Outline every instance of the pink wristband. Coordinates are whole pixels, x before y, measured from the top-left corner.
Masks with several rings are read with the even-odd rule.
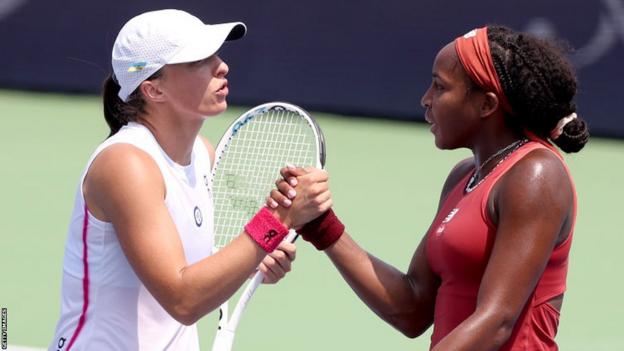
[[[268,253],[273,252],[288,233],[289,229],[287,228],[277,219],[273,215],[265,206],[256,213],[256,215],[246,224],[245,229],[246,233],[264,249]]]
[[[344,232],[345,228],[341,221],[340,221],[331,208],[319,217],[305,225],[305,226],[298,231],[304,240],[311,242],[318,250],[323,250],[327,248],[337,241],[341,237]]]

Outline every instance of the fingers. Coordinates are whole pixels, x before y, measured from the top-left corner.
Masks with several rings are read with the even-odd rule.
[[[306,174],[307,172],[305,169],[296,167],[292,165],[288,165],[288,166],[281,169],[280,172],[281,175],[284,180],[288,181],[289,184],[294,187],[297,185],[297,177]]]
[[[282,241],[278,246],[276,250],[280,250],[285,253],[285,254],[291,262],[295,260],[296,258],[296,246],[294,243],[290,243],[285,241]]]
[[[294,244],[290,243],[282,242],[276,250],[267,255],[259,266],[259,270],[264,274],[264,278],[263,282],[266,284],[272,284],[282,279],[285,275],[285,274],[291,270],[291,264],[294,260],[296,256],[296,248]]]
[[[276,200],[271,196],[273,196],[273,192],[276,192],[276,190],[272,190],[271,194],[266,198],[266,202],[265,205],[270,208],[275,209],[279,206],[278,200]]]
[[[286,208],[290,207],[292,203],[293,202],[289,199],[277,189],[272,189],[266,203],[268,207],[275,209],[280,205]]]
[[[265,284],[273,284],[277,282],[280,278],[279,278],[263,263],[261,263],[258,268],[259,270],[263,275],[263,279],[262,283]]]
[[[298,182],[300,183],[304,182],[309,183],[317,183],[326,182],[329,180],[329,176],[328,172],[322,169],[310,168],[305,169],[310,171],[307,173],[297,177]]]
[[[275,209],[280,205],[284,207],[288,207],[292,204],[292,200],[296,195],[296,191],[292,186],[282,179],[278,179],[275,183],[277,189],[273,189],[267,199],[266,204],[271,208]],[[296,184],[296,180],[294,183]]]
[[[310,182],[323,182],[327,181],[329,177],[328,173],[324,170],[313,167],[307,167],[303,168],[290,165],[279,170],[283,180],[285,180],[292,187],[296,187],[299,182],[303,179],[305,179]]]
[[[281,169],[280,173],[284,179],[278,179],[275,183],[277,191],[273,190],[270,194],[266,201],[266,205],[271,208],[275,209],[280,205],[287,208],[291,206],[293,200],[297,195],[297,190],[294,188],[301,183],[304,187],[309,186],[306,196],[314,196],[325,190],[322,186],[315,186],[315,183],[326,183],[328,179],[328,174],[326,171],[310,167],[304,168],[298,168],[290,166]],[[299,182],[297,177],[301,178],[303,182]]]
[[[280,192],[281,193],[290,199],[293,199],[296,195],[296,191],[293,187],[292,185],[281,179],[275,182],[277,188]]]

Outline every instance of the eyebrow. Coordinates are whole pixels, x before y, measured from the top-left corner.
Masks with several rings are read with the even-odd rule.
[[[432,72],[432,78],[437,79],[444,83],[448,82],[447,81],[447,80],[442,77],[437,73],[436,72]]]

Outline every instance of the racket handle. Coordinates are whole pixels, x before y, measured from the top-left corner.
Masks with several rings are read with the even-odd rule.
[[[213,344],[212,351],[231,351],[232,349],[234,337],[234,332],[228,328],[222,328],[217,331]]]
[[[237,327],[239,323],[242,313],[246,307],[249,301],[259,286],[262,282],[264,278],[262,272],[258,271],[251,280],[246,287],[241,296],[241,297],[232,314],[227,325],[227,329],[234,331]],[[295,230],[290,229],[289,234],[282,240],[291,243],[297,239],[298,235]],[[233,331],[232,334],[233,337]]]
[[[283,241],[290,243],[292,243],[297,239],[298,235],[298,234],[294,229],[290,229],[290,230],[287,236],[285,237]]]
[[[241,296],[239,301],[234,310],[231,316],[227,325],[227,329],[236,330],[240,320],[240,316],[241,316],[249,301],[255,292],[258,287],[262,282],[264,278],[263,274],[259,270],[251,280],[246,287]],[[232,335],[233,338],[233,332]]]

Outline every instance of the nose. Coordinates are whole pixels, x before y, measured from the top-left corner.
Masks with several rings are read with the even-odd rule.
[[[219,57],[216,58],[219,60],[215,74],[216,77],[221,78],[225,77],[228,74],[229,70],[229,66]]]
[[[423,108],[430,108],[431,104],[431,85],[426,91],[422,97],[420,103]]]

